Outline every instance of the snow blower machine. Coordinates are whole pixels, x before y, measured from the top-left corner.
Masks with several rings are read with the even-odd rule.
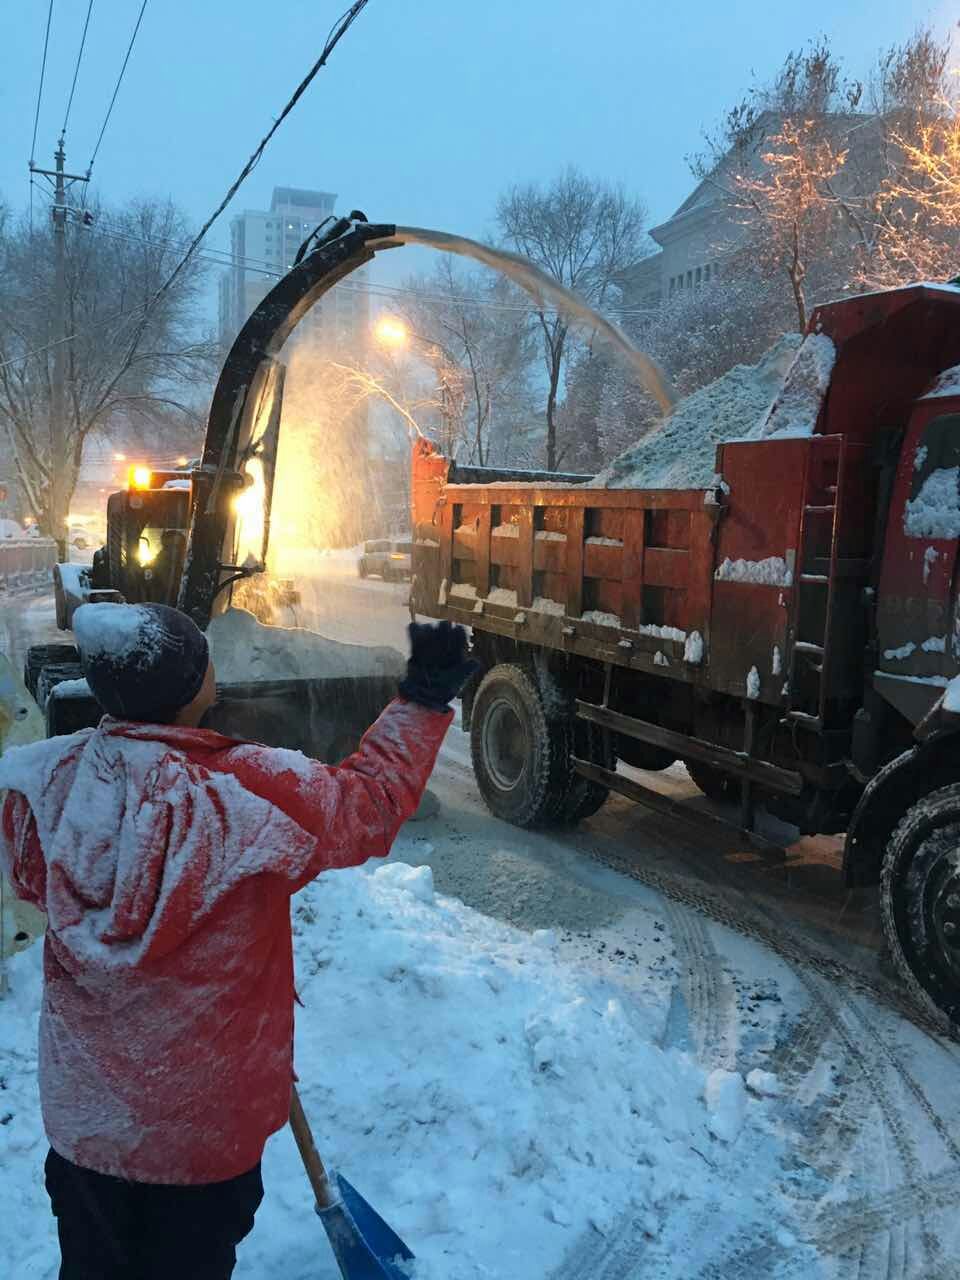
[[[201,459],[182,469],[160,471],[131,465],[127,486],[107,499],[107,543],[94,554],[92,567],[60,563],[53,569],[57,627],[69,632],[76,608],[91,602],[157,602],[178,606],[206,631],[233,604],[269,624],[299,599],[291,582],[272,578],[266,569],[284,386],[284,366],[277,356],[300,319],[336,282],[375,256],[368,242],[382,240],[393,228],[368,225],[360,214],[315,231],[300,249],[295,265],[271,290],[246,321],[227,356],[212,399]],[[350,674],[352,646],[335,646],[317,635],[316,661],[310,661],[309,633],[299,632],[300,671],[273,680],[266,669],[254,679],[221,683],[210,726],[227,734],[300,750],[333,763],[354,749],[361,735],[395,693],[401,655],[383,649],[380,662],[357,661],[358,674]],[[75,644],[34,645],[26,653],[23,682],[44,715],[47,735],[69,732],[97,722],[101,714],[84,683]],[[215,664],[221,666],[222,636],[213,646]],[[333,648],[343,648],[337,662],[325,662]]]

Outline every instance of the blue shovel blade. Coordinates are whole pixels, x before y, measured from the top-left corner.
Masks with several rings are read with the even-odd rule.
[[[409,1280],[409,1271],[397,1264],[413,1259],[413,1254],[406,1245],[346,1179],[337,1173],[336,1180],[342,1198],[340,1202],[319,1212],[344,1280]]]

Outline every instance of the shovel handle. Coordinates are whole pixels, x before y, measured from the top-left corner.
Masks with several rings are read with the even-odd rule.
[[[318,1211],[328,1208],[339,1199],[333,1189],[318,1151],[296,1087],[291,1086],[290,1125],[306,1172],[315,1196]]]

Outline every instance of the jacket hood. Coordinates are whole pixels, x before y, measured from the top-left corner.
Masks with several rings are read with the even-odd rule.
[[[265,847],[294,848],[315,844],[315,839],[264,797],[251,794],[230,774],[208,770],[185,754],[229,748],[233,742],[210,731],[127,722],[106,717],[98,728],[13,749],[0,758],[0,788],[21,793],[31,808],[44,855],[49,926],[66,949],[99,969],[125,968],[168,953],[198,929],[229,891],[259,867],[255,852]]]

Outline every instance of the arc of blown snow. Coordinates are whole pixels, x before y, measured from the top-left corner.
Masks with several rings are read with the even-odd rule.
[[[656,400],[665,414],[669,413],[679,398],[677,392],[658,363],[651,357],[634,346],[619,327],[601,315],[576,293],[562,285],[546,272],[523,256],[508,250],[496,249],[465,237],[424,228],[396,226],[390,243],[419,244],[473,259],[508,276],[540,303],[549,303],[584,326],[592,328],[627,365]]]

